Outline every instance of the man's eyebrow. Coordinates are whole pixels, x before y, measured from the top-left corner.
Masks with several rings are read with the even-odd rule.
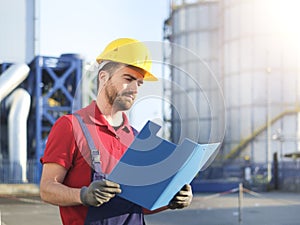
[[[134,80],[138,80],[140,84],[143,84],[143,80],[141,79],[139,79],[130,74],[123,74],[123,76],[125,76],[129,77]]]
[[[135,80],[137,80],[137,78],[130,74],[125,73],[124,75],[123,73],[123,76],[127,76]]]

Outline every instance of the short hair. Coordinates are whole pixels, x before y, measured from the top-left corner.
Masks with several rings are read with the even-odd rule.
[[[98,76],[101,71],[105,71],[108,72],[109,76],[111,77],[113,73],[123,65],[124,65],[124,64],[116,62],[110,61],[106,63],[103,67],[99,69],[98,74]],[[97,91],[99,88],[99,78],[97,75]]]
[[[99,71],[99,72],[101,71],[105,71],[109,73],[111,75],[124,64],[116,62],[110,61],[104,65]]]

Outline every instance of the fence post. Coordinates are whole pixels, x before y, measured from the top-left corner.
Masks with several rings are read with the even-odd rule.
[[[276,151],[273,155],[274,171],[274,189],[277,190],[279,189],[279,175],[278,171],[279,173],[278,168],[278,154]]]
[[[242,224],[242,211],[243,195],[243,185],[241,182],[239,185],[239,195],[238,200],[239,216],[238,218],[239,224]]]

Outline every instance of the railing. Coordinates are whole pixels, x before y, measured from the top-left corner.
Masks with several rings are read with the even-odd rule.
[[[257,129],[250,135],[247,137],[241,140],[239,144],[232,149],[230,151],[227,155],[224,156],[225,161],[230,161],[230,159],[234,159],[237,155],[239,155],[242,150],[246,148],[249,143],[253,140],[260,134],[268,128],[268,126],[269,126],[273,124],[280,119],[287,115],[294,114],[300,112],[300,108],[298,107],[292,110],[287,110],[274,117],[270,122],[268,122]]]

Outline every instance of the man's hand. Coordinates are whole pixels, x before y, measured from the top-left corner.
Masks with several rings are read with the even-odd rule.
[[[177,193],[169,203],[168,206],[169,209],[180,209],[189,206],[192,200],[193,195],[192,192],[191,186],[189,184],[185,184],[182,189]]]
[[[80,198],[82,203],[87,206],[93,206],[97,207],[108,201],[116,195],[116,194],[121,193],[120,185],[111,181],[105,180],[96,180],[98,181],[94,181],[88,186],[90,187],[82,187],[80,193]]]

